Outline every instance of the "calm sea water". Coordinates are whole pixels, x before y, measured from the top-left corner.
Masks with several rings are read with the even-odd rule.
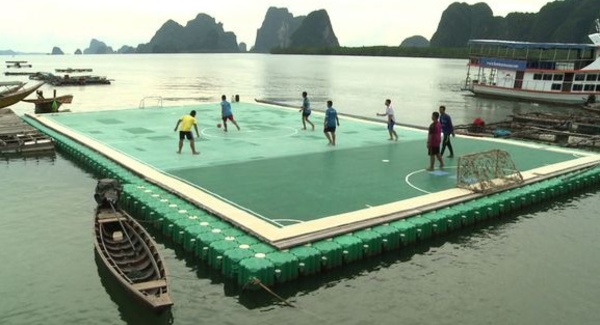
[[[244,291],[180,251],[168,241],[156,236],[172,276],[171,285],[175,305],[170,314],[154,316],[130,301],[96,262],[92,240],[93,192],[96,178],[60,154],[43,157],[13,157],[0,159],[0,324],[384,324],[600,324],[600,282],[596,279],[600,269],[599,192],[592,190],[399,252],[394,252],[344,269],[318,275],[273,289],[297,307],[286,307],[266,293]],[[300,105],[300,91],[308,90],[314,107],[323,107],[326,99],[332,99],[339,112],[372,117],[383,108],[384,98],[391,98],[402,123],[426,126],[431,112],[441,104],[446,105],[456,124],[467,123],[477,116],[490,121],[499,121],[516,112],[559,109],[535,104],[473,98],[460,93],[466,66],[463,60],[303,56],[238,55],[137,55],[0,57],[6,60],[29,60],[33,71],[52,71],[56,68],[94,68],[93,74],[104,75],[115,80],[111,86],[56,88],[59,95],[73,93],[74,103],[65,107],[77,111],[137,108],[142,100],[145,106],[156,106],[160,95],[164,106],[192,105],[199,102],[216,102],[222,94],[239,94],[242,100],[261,98]],[[33,111],[32,104],[21,103],[12,107],[19,114]],[[26,78],[0,76],[0,80],[22,80]],[[43,86],[46,96],[52,93],[53,87]]]

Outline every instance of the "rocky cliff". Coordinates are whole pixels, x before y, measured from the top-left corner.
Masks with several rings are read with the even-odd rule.
[[[294,17],[286,8],[282,8],[270,7],[267,12],[261,26],[257,31],[255,43],[254,47],[251,51],[262,53],[267,53],[274,48],[285,48],[289,46],[291,42],[291,36],[301,24],[305,17],[303,16]]]
[[[593,32],[594,22],[600,11],[600,0],[564,0],[551,2],[542,7],[538,13],[511,13],[504,17],[493,16],[493,12],[487,4],[479,3],[472,5],[456,2],[450,5],[443,13],[436,32],[431,39],[431,46],[438,47],[463,47],[467,45],[469,39],[495,39],[519,41],[544,42],[589,43],[587,35]]]
[[[257,52],[267,53],[274,49],[278,48],[282,49],[289,48],[318,48],[339,47],[339,43],[335,34],[328,15],[325,10],[320,10],[312,12],[307,16],[301,16],[295,17],[285,8],[280,8],[270,7],[267,12],[261,27],[258,30],[255,45],[252,51]]]
[[[99,41],[95,39],[92,39],[88,48],[83,51],[84,54],[110,54],[114,53],[113,49],[109,46],[108,46],[103,42]]]
[[[415,35],[407,38],[400,44],[400,47],[429,47],[429,41],[424,37],[419,35]]]
[[[137,53],[197,53],[208,52],[231,53],[239,52],[235,33],[224,31],[222,23],[217,23],[214,18],[205,14],[198,14],[195,19],[188,21],[185,27],[171,20],[167,21],[156,33],[149,43],[137,45]]]
[[[58,47],[53,47],[52,52],[51,50],[51,55],[64,55],[64,52]]]
[[[291,42],[289,47],[303,48],[320,48],[339,47],[339,42],[333,30],[330,19],[327,12],[324,10],[319,10],[310,13],[302,22],[300,26],[293,33],[290,38]]]

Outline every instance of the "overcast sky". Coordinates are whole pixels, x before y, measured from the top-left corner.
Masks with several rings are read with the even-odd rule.
[[[254,45],[257,31],[261,24],[269,7],[287,8],[294,16],[306,15],[315,10],[326,9],[341,46],[363,46],[380,45],[397,46],[407,37],[421,35],[428,39],[435,33],[443,11],[454,1],[448,0],[294,0],[146,0],[102,0],[98,1],[76,0],[10,0],[3,3],[3,13],[0,22],[0,50],[10,49],[22,52],[50,52],[55,45],[67,53],[72,53],[77,49],[85,50],[93,37],[116,50],[124,45],[135,46],[141,43],[148,43],[155,33],[169,18],[184,26],[199,13],[208,14],[223,24],[224,30],[234,32],[238,42],[245,42],[249,50]],[[501,0],[471,1],[462,1],[470,4],[487,2],[495,16],[504,16],[511,12],[538,12],[542,6],[553,0]]]

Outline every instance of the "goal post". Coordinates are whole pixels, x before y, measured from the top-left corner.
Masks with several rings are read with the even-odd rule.
[[[488,151],[466,155],[459,157],[457,169],[457,187],[466,189],[480,193],[489,193],[512,187],[523,183],[523,178],[519,170],[518,171],[508,152],[500,150],[492,150]]]

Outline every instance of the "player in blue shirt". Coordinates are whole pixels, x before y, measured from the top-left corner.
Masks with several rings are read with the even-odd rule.
[[[335,146],[336,144],[336,134],[335,136],[336,127],[340,125],[338,116],[336,110],[332,106],[332,101],[328,99],[327,104],[327,108],[325,112],[324,125],[324,131],[325,135],[329,141],[328,145]]]
[[[303,112],[302,113],[302,118],[303,130],[306,130],[306,125],[307,121],[312,127],[313,132],[314,130],[314,124],[308,119],[311,114],[310,102],[307,96],[307,92],[305,91],[302,93],[303,101],[302,105],[299,111]]]
[[[241,129],[240,128],[234,118],[232,111],[231,104],[226,100],[226,96],[222,95],[221,99],[222,99],[221,105],[222,117],[224,132],[228,132],[227,125],[227,120],[229,120],[236,126],[239,131]]]
[[[445,153],[446,146],[451,154],[447,158],[453,158],[454,154],[452,145],[450,141],[450,135],[455,136],[454,129],[451,118],[446,112],[446,108],[442,104],[439,108],[440,117],[439,118],[442,128],[443,139],[442,140],[441,155]]]

